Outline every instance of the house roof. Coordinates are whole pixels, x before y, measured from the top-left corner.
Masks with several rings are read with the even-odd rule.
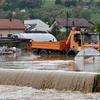
[[[43,20],[37,19],[33,19],[31,20],[24,20],[24,23],[26,27],[26,30],[31,31],[36,31],[34,30],[41,31],[46,31],[50,30],[49,25],[42,21]]]
[[[94,26],[92,25],[94,24],[89,21],[83,18],[68,18],[68,20],[66,19],[60,19],[62,18],[56,20],[59,25],[65,27],[70,27],[74,26],[79,27],[87,27]]]
[[[24,25],[21,20],[17,19],[11,19],[13,20],[7,19],[0,19],[0,29],[4,30],[5,28],[5,30],[9,29],[16,30],[21,30],[25,29]]]

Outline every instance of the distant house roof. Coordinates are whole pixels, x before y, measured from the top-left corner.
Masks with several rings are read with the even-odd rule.
[[[73,18],[63,19],[60,18],[56,19],[56,22],[61,26],[66,27],[70,27],[74,26],[79,27],[90,27],[94,25],[93,23],[83,18]]]
[[[25,26],[27,31],[46,31],[50,30],[49,25],[42,21],[43,20],[37,19],[33,19],[31,20],[25,20],[24,23]]]
[[[5,30],[9,29],[16,30],[21,30],[25,29],[24,25],[21,20],[15,19],[9,20],[11,19],[0,19],[0,29],[4,30],[5,28]]]

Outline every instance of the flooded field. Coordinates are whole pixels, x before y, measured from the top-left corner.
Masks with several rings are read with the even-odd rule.
[[[73,71],[82,72],[95,72],[100,73],[100,68],[99,66],[100,62],[100,58],[97,62],[97,64],[93,63],[94,62],[89,61],[89,63],[81,63],[81,67],[75,65],[74,61],[74,57],[64,56],[58,56],[50,57],[52,56],[46,57],[42,57],[35,55],[34,55],[30,52],[25,52],[19,55],[13,55],[1,56],[0,59],[0,68],[1,70],[8,69],[20,70],[29,71],[29,70],[33,71],[37,70],[42,71],[42,70],[52,71],[68,71],[75,72]],[[100,98],[100,93],[85,93],[77,92],[79,91],[74,92],[63,90],[59,91],[54,89],[47,89],[43,90],[39,89],[35,89],[31,87],[16,86],[0,85],[0,100],[47,100],[48,97],[48,100],[83,100],[99,100]],[[91,80],[93,80],[92,77],[93,77],[94,79],[94,75],[91,77],[89,76]],[[51,77],[50,80],[51,80],[53,76],[51,73]],[[83,83],[84,84],[85,81],[82,81],[84,82],[80,85],[81,87]],[[8,79],[7,80],[8,83],[10,78]],[[73,78],[71,75],[70,77],[73,79]],[[84,80],[86,80],[85,77]],[[79,79],[81,78],[80,76]],[[89,82],[88,85],[90,84]],[[71,84],[74,85],[76,84]],[[62,82],[64,82],[63,80]],[[24,76],[25,78],[25,75]],[[18,80],[18,77],[17,78]],[[59,80],[59,77],[58,78]],[[6,80],[5,81],[6,83]]]

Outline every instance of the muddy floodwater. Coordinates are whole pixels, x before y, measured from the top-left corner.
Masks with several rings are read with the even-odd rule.
[[[0,68],[11,69],[31,69],[35,70],[33,69],[44,70],[61,70],[59,69],[64,70],[69,70],[69,68],[67,67],[69,61],[70,61],[70,62],[74,63],[73,62],[73,57],[56,56],[50,57],[52,56],[47,56],[41,57],[37,55],[34,55],[30,52],[25,52],[20,55],[13,55],[1,56],[0,59]],[[67,59],[68,59],[70,60],[68,61]]]
[[[4,56],[5,55],[0,55],[0,69],[12,69],[17,70],[21,69],[22,70],[41,70],[39,71],[46,70],[58,70],[69,71],[90,72],[95,72],[100,73],[100,68],[99,63],[100,65],[100,59],[98,59],[96,64],[91,60],[85,63],[78,62],[80,63],[78,64],[75,64],[74,57],[70,56],[49,56],[41,57],[37,55],[34,55],[30,52],[23,52],[23,53],[16,55],[17,54],[12,55],[8,55]],[[60,91],[53,89],[49,89],[43,90],[39,89],[35,89],[31,87],[13,86],[4,85],[0,85],[0,100],[48,100],[46,99],[51,100],[100,100],[100,93],[84,93],[77,91],[74,92],[70,91]],[[80,67],[78,66],[76,65],[80,65]],[[81,66],[80,64],[81,63]]]
[[[99,72],[100,74],[100,68],[99,66],[100,62],[100,58],[98,59],[96,64],[94,63],[92,63],[94,62],[90,60],[89,62],[83,63],[80,61],[80,56],[78,59],[78,64],[75,64],[74,57],[72,56],[54,55],[56,56],[47,56],[41,57],[37,55],[34,55],[30,52],[24,52],[18,55],[14,54],[15,55],[0,56],[0,68],[7,69],[25,69],[40,70],[59,70],[74,71],[78,71],[93,72]]]
[[[26,87],[10,86],[2,86],[1,84],[0,89],[0,100],[100,100],[100,93],[89,93],[85,94],[77,91],[76,92],[66,91],[59,91],[52,89],[48,90],[50,89],[44,90],[46,91],[34,89],[30,87]]]

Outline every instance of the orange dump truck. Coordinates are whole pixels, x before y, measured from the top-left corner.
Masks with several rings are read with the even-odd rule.
[[[44,54],[48,55],[46,54],[53,54],[57,53],[61,54],[59,53],[64,53],[65,48],[65,44],[64,41],[54,42],[39,42],[33,41],[31,46],[33,53],[37,53],[41,55]]]
[[[41,41],[36,42],[38,41],[32,41],[31,44],[30,48],[32,49],[33,53],[36,53],[40,55],[46,55],[51,54],[53,55],[58,53],[59,54],[68,54],[73,55],[80,51],[81,49],[85,48],[92,47],[96,49],[99,49],[100,46],[99,41],[99,34],[97,33],[93,33],[83,32],[83,33],[79,31],[71,30],[71,31],[67,39],[65,40],[55,42],[49,41],[43,41],[45,42]]]

